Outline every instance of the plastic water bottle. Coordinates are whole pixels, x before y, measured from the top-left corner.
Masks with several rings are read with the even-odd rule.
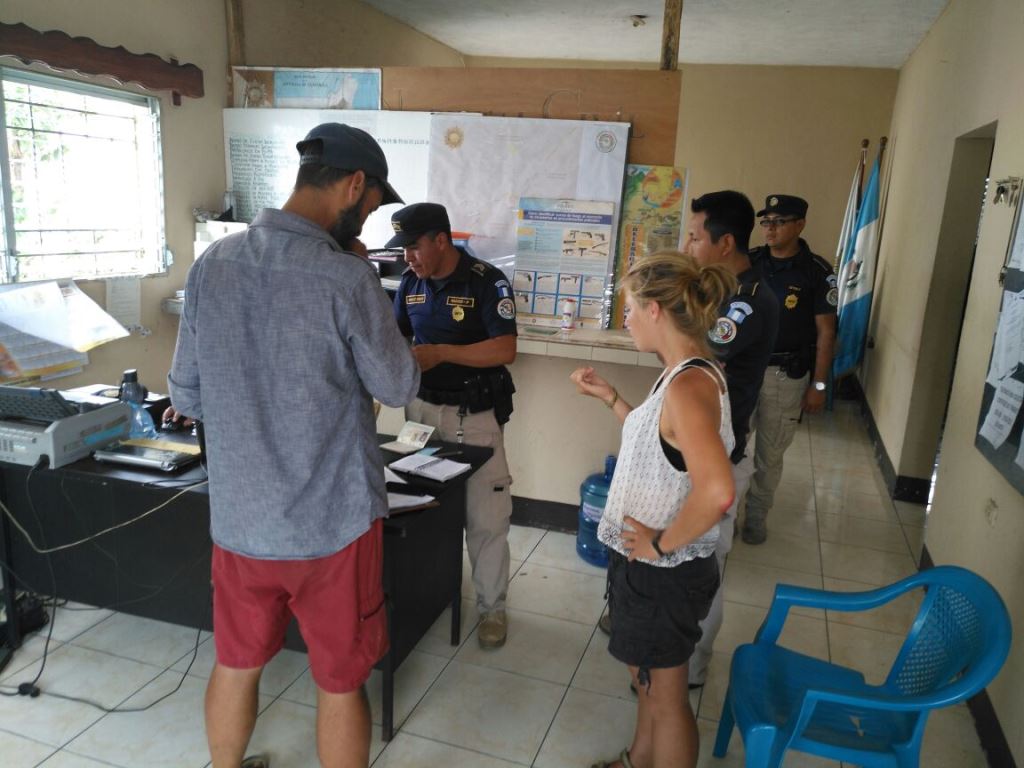
[[[138,380],[138,376],[136,368],[124,371],[119,390],[119,399],[129,404],[132,411],[132,416],[129,438],[157,438],[157,433],[153,419],[145,408],[144,403],[146,395],[146,389]]]
[[[608,553],[606,547],[597,538],[597,529],[604,510],[616,462],[615,455],[609,455],[605,461],[605,471],[588,476],[580,487],[581,503],[579,511],[576,550],[585,561],[595,566],[606,567],[608,563]]]

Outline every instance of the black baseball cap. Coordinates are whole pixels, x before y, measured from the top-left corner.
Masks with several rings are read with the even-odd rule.
[[[296,146],[300,154],[300,165],[316,164],[349,171],[362,170],[367,176],[375,178],[381,182],[383,193],[382,205],[405,202],[388,182],[388,165],[384,153],[374,138],[367,132],[349,125],[337,123],[323,123],[313,128]],[[314,142],[319,142],[319,147],[312,146]]]
[[[435,232],[445,232],[450,235],[451,230],[448,215],[444,206],[436,203],[425,202],[412,204],[403,208],[392,214],[391,220],[395,235],[386,243],[385,248],[405,247],[412,244],[424,234]]]
[[[800,218],[805,218],[808,207],[807,201],[799,197],[795,196],[780,194],[772,194],[767,197],[765,201],[765,208],[758,212],[756,216],[761,217],[767,214],[791,215]]]

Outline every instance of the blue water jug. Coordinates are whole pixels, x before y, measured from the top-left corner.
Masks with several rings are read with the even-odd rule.
[[[599,540],[597,536],[598,525],[604,510],[616,462],[615,455],[609,455],[605,461],[605,471],[588,476],[580,487],[581,503],[579,511],[576,550],[585,561],[595,566],[606,567],[608,563],[608,550]]]

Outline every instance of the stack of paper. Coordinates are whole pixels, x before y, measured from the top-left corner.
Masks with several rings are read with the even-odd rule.
[[[444,482],[471,469],[471,465],[467,463],[457,462],[448,459],[419,454],[412,454],[387,465],[392,469],[440,482]]]
[[[411,508],[426,505],[434,501],[434,497],[429,495],[410,495],[388,492],[388,507],[391,511]]]

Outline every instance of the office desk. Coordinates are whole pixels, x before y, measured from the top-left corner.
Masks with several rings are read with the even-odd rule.
[[[187,492],[157,512],[86,544],[49,555],[53,581],[45,556],[37,555],[12,525],[0,525],[0,556],[22,582],[17,587],[48,595],[56,589],[57,597],[191,627],[212,629],[208,495],[205,486]],[[396,669],[449,604],[452,608],[451,643],[459,643],[462,564],[462,534],[465,510],[465,483],[470,471],[442,485],[415,478],[409,479],[439,500],[436,507],[397,514],[385,520],[383,576],[388,608],[390,651],[377,665],[383,674],[382,738],[390,740],[393,730],[393,682]],[[0,498],[40,546],[50,547],[84,538],[168,501],[186,485],[206,478],[200,467],[176,476],[148,472],[86,460],[53,471],[0,463]],[[463,446],[463,459],[477,469],[491,456],[491,449]],[[291,649],[306,650],[293,622],[285,644]],[[9,622],[8,647],[14,650],[21,644],[16,622]],[[400,457],[384,450],[386,461]],[[14,588],[4,590],[8,599],[13,599]]]

